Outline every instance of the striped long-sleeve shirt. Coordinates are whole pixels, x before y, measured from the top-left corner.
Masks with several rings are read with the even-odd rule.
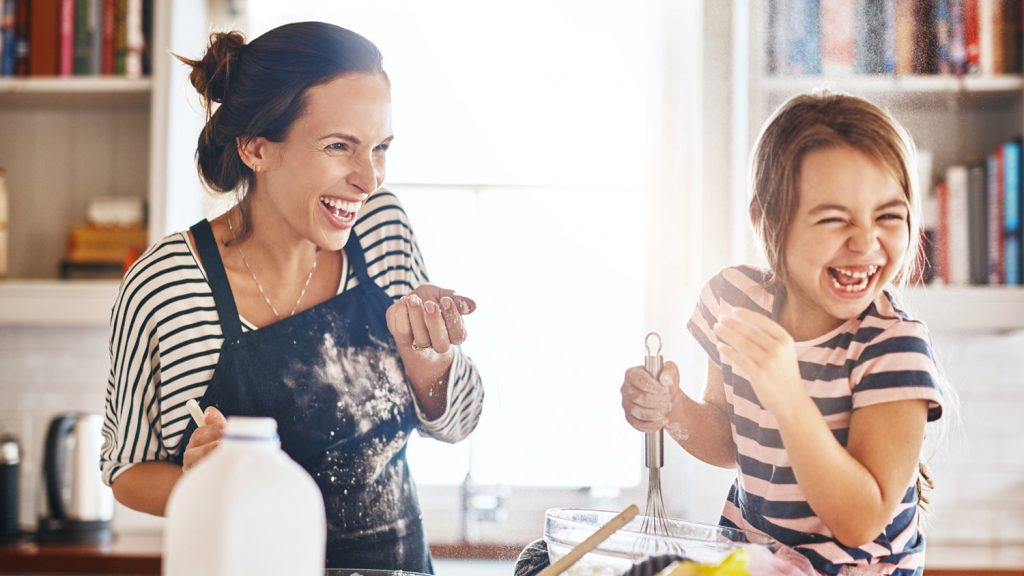
[[[211,289],[193,247],[183,232],[170,235],[152,246],[126,273],[111,313],[109,341],[111,365],[106,393],[104,439],[100,462],[104,481],[110,484],[120,473],[140,462],[168,459],[182,450],[181,439],[189,418],[185,401],[203,397],[218,362],[223,337]],[[416,239],[400,202],[391,192],[383,191],[369,197],[354,228],[365,254],[368,274],[393,299],[401,298],[428,279]],[[457,346],[447,385],[447,403],[442,416],[428,421],[417,405],[420,433],[446,442],[458,442],[474,429],[480,417],[484,394],[477,368]],[[338,293],[354,288],[359,282],[350,268],[340,282]],[[257,329],[243,319],[243,332]]]
[[[730,489],[720,522],[724,525],[764,533],[804,554],[819,572],[836,575],[844,566],[867,567],[880,573],[913,574],[923,571],[924,537],[919,529],[917,474],[909,481],[894,516],[875,540],[856,549],[842,545],[811,508],[795,477],[775,417],[760,404],[748,380],[737,375],[719,357],[713,327],[720,316],[739,306],[777,319],[781,301],[775,292],[766,288],[768,271],[742,265],[725,269],[706,283],[688,328],[715,364],[722,368],[732,436],[736,447],[737,479]],[[920,399],[929,401],[929,421],[940,418],[942,401],[927,328],[895,306],[891,294],[883,293],[861,314],[818,338],[794,343],[804,386],[839,443],[846,446],[852,412],[860,408],[893,401]]]

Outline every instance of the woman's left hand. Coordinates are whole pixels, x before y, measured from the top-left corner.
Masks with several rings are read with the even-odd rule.
[[[460,344],[466,340],[467,335],[462,316],[473,312],[477,306],[473,300],[463,296],[455,295],[454,291],[427,284],[419,286],[411,293],[393,303],[388,309],[386,315],[387,325],[400,351],[422,354],[429,354],[431,350],[439,354],[447,354],[452,346]]]
[[[793,339],[783,327],[766,316],[746,309],[736,308],[732,312],[722,315],[713,328],[719,340],[717,347],[723,362],[730,364],[739,375],[749,380],[761,404],[778,418],[782,409],[794,405],[793,399],[806,394],[801,377]]]

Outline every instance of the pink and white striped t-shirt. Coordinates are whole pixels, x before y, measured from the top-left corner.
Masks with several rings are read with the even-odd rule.
[[[924,537],[918,526],[917,474],[910,481],[894,517],[873,542],[854,549],[840,543],[809,505],[796,480],[774,416],[762,407],[748,381],[737,375],[719,358],[713,327],[720,316],[738,306],[777,318],[783,302],[776,290],[767,288],[769,271],[747,266],[726,268],[706,283],[688,327],[714,363],[722,368],[739,475],[730,490],[720,524],[766,534],[804,554],[819,572],[836,575],[845,567],[867,568],[885,574],[921,574],[924,561]],[[846,446],[852,411],[865,406],[908,399],[929,400],[928,421],[941,417],[942,401],[927,328],[898,308],[889,293],[883,293],[858,317],[817,338],[795,343],[800,371],[806,389],[837,440]]]

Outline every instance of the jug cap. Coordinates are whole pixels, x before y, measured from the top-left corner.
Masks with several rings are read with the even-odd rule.
[[[233,416],[227,418],[224,434],[226,438],[232,439],[255,440],[274,440],[278,439],[276,420],[268,417],[251,417]]]
[[[0,440],[0,464],[11,465],[20,463],[20,447],[15,438],[10,436],[3,436]]]

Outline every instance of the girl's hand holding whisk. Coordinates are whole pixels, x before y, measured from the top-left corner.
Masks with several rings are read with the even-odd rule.
[[[749,380],[761,404],[778,418],[784,409],[795,405],[795,399],[806,395],[801,378],[793,339],[783,327],[766,316],[746,309],[738,308],[723,315],[714,327],[714,331],[719,340],[717,347],[722,360],[731,365],[737,374]]]
[[[626,419],[635,429],[644,432],[653,432],[666,427],[670,422],[670,415],[674,404],[678,402],[678,397],[683,394],[679,386],[679,368],[672,362],[665,362],[658,380],[648,373],[644,366],[635,366],[627,370],[620,391],[622,398],[622,405]]]

